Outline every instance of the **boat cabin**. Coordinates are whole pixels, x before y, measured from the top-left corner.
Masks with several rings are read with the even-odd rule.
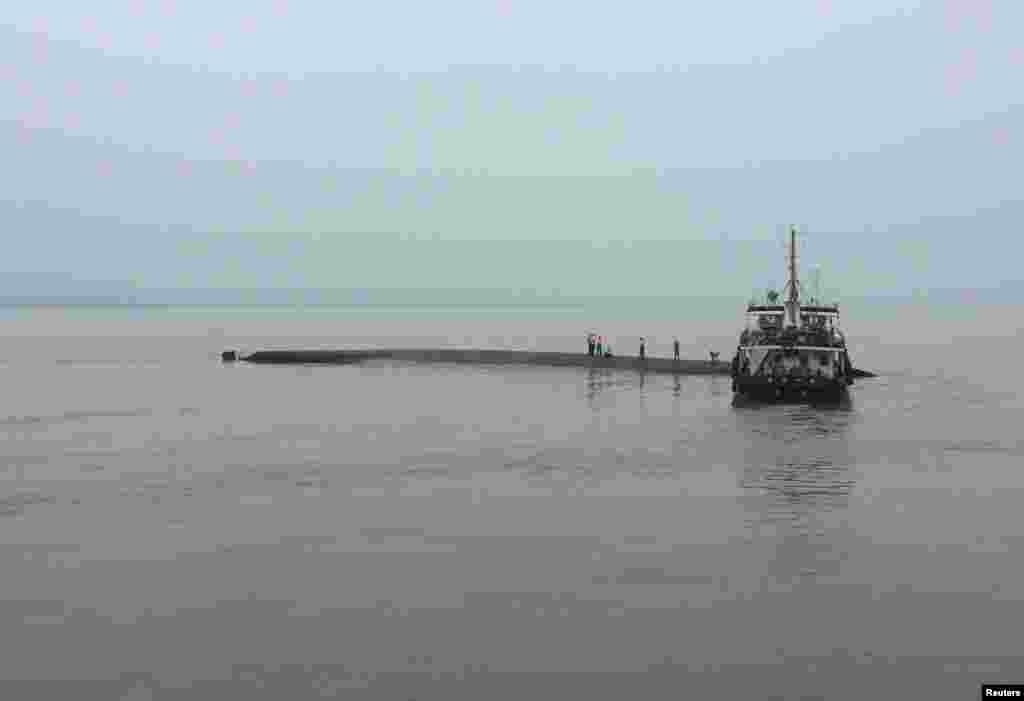
[[[781,305],[768,305],[750,304],[747,310],[747,330],[752,331],[757,330],[766,331],[782,328],[785,320],[785,307]],[[821,329],[828,331],[839,331],[839,310],[837,305],[816,305],[799,307],[801,326],[806,328]]]
[[[812,305],[799,307],[800,326],[795,329],[785,329],[785,307],[781,305],[750,304],[747,309],[747,325],[740,338],[740,344],[736,358],[737,370],[740,374],[765,375],[772,377],[819,377],[831,379],[842,373],[844,368],[845,341],[839,326],[839,310],[837,305]]]
[[[760,345],[740,347],[737,356],[737,374],[773,377],[791,377],[832,379],[845,373],[845,349],[837,347]]]

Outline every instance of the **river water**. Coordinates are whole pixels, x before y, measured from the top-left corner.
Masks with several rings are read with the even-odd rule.
[[[973,698],[983,681],[1024,681],[1024,649],[1018,634],[1024,597],[1022,380],[1015,363],[1024,350],[1019,307],[937,310],[911,305],[862,308],[848,334],[855,363],[880,375],[853,386],[851,402],[841,406],[734,406],[727,377],[677,377],[568,369],[372,364],[338,367],[274,367],[219,364],[224,348],[459,345],[571,351],[583,348],[587,331],[607,334],[620,355],[645,335],[652,355],[668,355],[677,334],[685,357],[730,356],[740,321],[669,309],[639,319],[569,311],[189,308],[6,309],[1,314],[0,357],[0,690],[5,698],[301,699],[708,698]]]

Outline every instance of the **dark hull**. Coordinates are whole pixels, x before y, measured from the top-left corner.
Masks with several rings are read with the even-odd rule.
[[[848,396],[848,383],[844,380],[824,380],[813,377],[813,381],[789,378],[784,382],[766,377],[748,377],[734,377],[733,390],[735,394],[761,401],[838,401]]]
[[[443,349],[311,350],[286,350],[260,351],[243,356],[234,351],[224,351],[221,356],[226,363],[241,361],[256,364],[351,364],[372,360],[387,360],[399,362],[432,363],[463,363],[483,365],[526,365],[560,367],[578,367],[629,370],[641,372],[686,375],[728,375],[731,369],[728,362],[685,359],[622,357],[592,357],[584,354],[506,350],[490,350],[449,348]]]

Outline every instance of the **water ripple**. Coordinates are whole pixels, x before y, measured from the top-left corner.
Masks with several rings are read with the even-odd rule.
[[[149,408],[118,411],[73,411],[65,412],[59,415],[39,416],[32,415],[26,416],[9,416],[5,419],[0,419],[0,426],[18,426],[48,424],[79,421],[86,421],[97,418],[127,418],[147,416],[152,416],[154,412]]]

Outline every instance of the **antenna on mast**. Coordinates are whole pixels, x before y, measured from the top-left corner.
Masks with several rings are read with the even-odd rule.
[[[813,294],[812,303],[819,304],[823,303],[821,296],[821,288],[820,284],[821,280],[821,272],[820,265],[815,264],[812,269],[813,281]]]

